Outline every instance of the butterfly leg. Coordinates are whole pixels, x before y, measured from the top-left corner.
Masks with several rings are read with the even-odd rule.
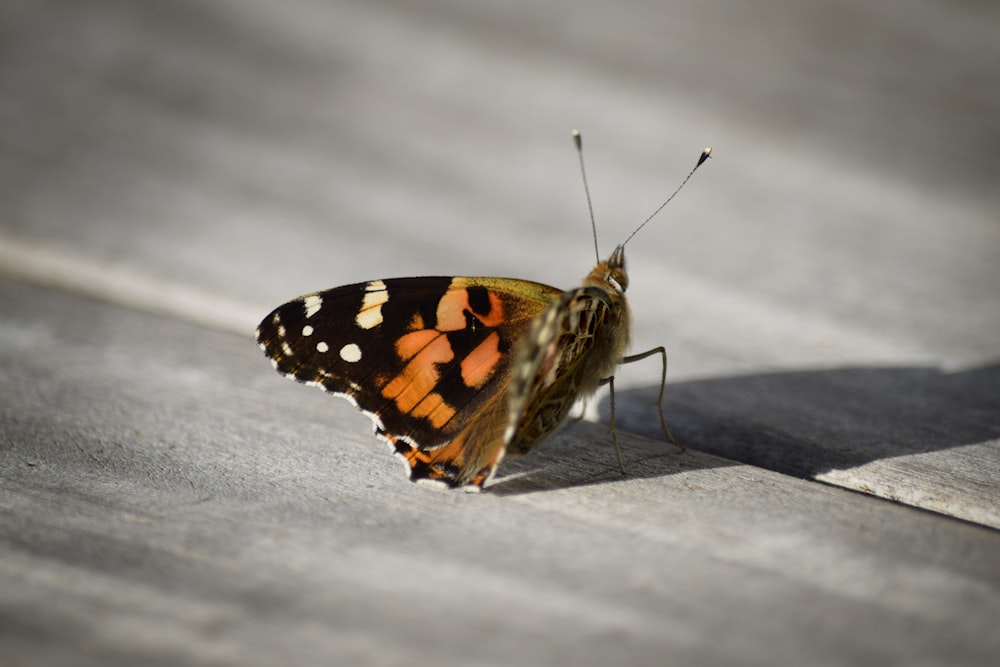
[[[644,352],[624,357],[621,362],[622,364],[636,362],[647,358],[655,354],[661,354],[661,382],[657,402],[658,412],[661,428],[671,443],[678,447],[681,453],[687,448],[674,437],[668,428],[663,410],[663,400],[665,388],[667,365],[667,355],[664,347],[660,346]],[[615,404],[613,376],[601,380],[601,385],[608,384],[610,389],[609,405],[610,409],[610,425],[613,442],[621,471],[625,475],[625,470],[623,465],[615,430]]]
[[[627,474],[623,461],[619,444],[617,438],[615,424],[615,408],[614,385],[614,376],[601,380],[601,385],[605,384],[609,384],[610,408],[610,430],[614,449],[622,476]]]
[[[622,364],[629,363],[645,359],[654,354],[659,354],[661,357],[661,382],[658,395],[657,403],[659,419],[664,433],[672,444],[674,444],[683,453],[687,448],[682,444],[673,436],[668,427],[665,418],[663,410],[663,399],[664,395],[667,371],[667,356],[665,348],[662,345],[644,352],[627,356],[622,359]]]

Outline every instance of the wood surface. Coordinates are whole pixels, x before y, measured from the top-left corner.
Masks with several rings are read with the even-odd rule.
[[[457,2],[70,2],[13,0],[0,7],[0,663],[7,665],[541,664],[993,665],[1000,649],[1000,193],[999,11],[988,3],[862,2]],[[571,288],[595,262],[570,129],[582,129],[602,253],[624,239],[674,188],[709,143],[716,156],[627,247],[637,352],[664,343],[669,351],[668,420],[686,452],[663,441],[653,407],[660,369],[654,359],[623,368],[616,380],[617,419],[628,476],[619,475],[607,431],[607,395],[592,400],[587,415],[525,459],[507,464],[485,494],[451,493],[415,486],[351,405],[278,377],[253,343],[253,327],[272,306],[304,292],[372,278],[409,275],[508,275]]]

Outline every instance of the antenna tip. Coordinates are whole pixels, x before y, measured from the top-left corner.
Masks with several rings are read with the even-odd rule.
[[[572,129],[572,136],[577,149],[580,150],[582,147],[582,138],[579,129]]]
[[[695,168],[700,167],[707,159],[711,157],[712,150],[714,149],[710,146],[704,149],[697,163]]]

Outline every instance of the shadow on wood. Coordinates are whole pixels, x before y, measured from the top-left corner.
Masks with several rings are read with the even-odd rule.
[[[671,443],[640,438],[619,429],[618,437],[627,474],[623,476],[617,464],[609,431],[606,425],[580,421],[566,425],[549,440],[525,457],[502,463],[496,478],[487,486],[488,491],[502,496],[632,480],[663,477],[687,471],[725,467],[734,464],[730,461],[690,449],[682,451]]]
[[[946,373],[934,368],[853,368],[775,373],[668,384],[665,402],[668,422],[679,441],[694,449],[804,478],[813,478],[827,471],[856,467],[880,459],[933,452],[1000,438],[1000,363],[960,372]],[[660,439],[665,438],[648,406],[656,399],[655,387],[616,393],[617,425],[622,429]],[[608,421],[608,405],[606,396],[599,405],[602,421]]]
[[[504,463],[490,491],[503,495],[670,475],[690,469],[720,467],[736,461],[807,479],[822,479],[825,473],[856,468],[881,460],[940,451],[1000,439],[1000,420],[995,397],[1000,396],[1000,364],[947,374],[935,368],[853,368],[773,373],[669,384],[665,401],[668,422],[677,439],[690,449],[682,454],[666,443],[655,416],[656,387],[616,392],[617,425],[628,474],[624,478],[616,467],[607,426],[570,425],[526,458]],[[870,483],[823,479],[894,500],[906,499],[880,492],[878,478]],[[604,425],[609,421],[608,398],[602,398],[598,411]],[[627,436],[623,430],[660,440],[660,446]],[[951,471],[962,487],[961,471]]]

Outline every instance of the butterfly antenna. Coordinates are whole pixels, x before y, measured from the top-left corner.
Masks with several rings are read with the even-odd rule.
[[[582,138],[578,129],[573,129],[572,134],[578,155],[582,179],[586,197],[590,218],[592,225],[592,230],[595,252],[596,261],[600,262],[601,260],[598,246],[596,224],[592,204],[584,163],[582,148]]]
[[[698,168],[711,157],[712,147],[706,147],[701,154],[696,164],[691,170],[672,194],[650,215],[633,232],[622,244],[624,246],[674,198],[686,184]]]

